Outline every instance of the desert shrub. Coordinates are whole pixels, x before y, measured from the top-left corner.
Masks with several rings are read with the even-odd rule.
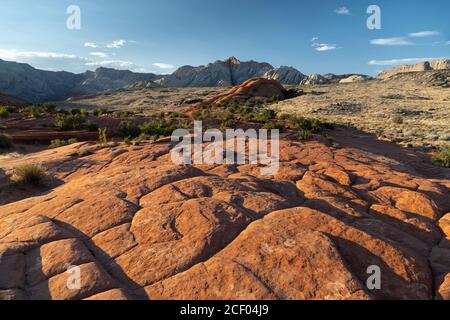
[[[321,132],[324,126],[322,122],[318,119],[309,119],[304,117],[300,117],[290,116],[288,115],[284,117],[287,119],[285,121],[290,128],[296,128],[301,129],[305,131],[310,131],[314,133]]]
[[[97,108],[93,110],[93,115],[96,116],[101,116],[107,114],[108,114],[108,110],[104,108]]]
[[[179,112],[169,112],[168,115],[170,119],[187,118],[187,115]]]
[[[244,106],[239,107],[238,111],[237,111],[238,113],[241,118],[242,119],[247,120],[245,119],[250,119],[253,113],[253,107],[248,105],[244,105]]]
[[[1,134],[0,135],[0,149],[7,149],[13,147],[12,140],[9,136]]]
[[[32,184],[30,185],[38,186],[43,184],[48,175],[45,168],[41,164],[29,163],[28,164],[24,164],[17,166],[13,168],[13,173],[12,180],[17,183]]]
[[[86,122],[85,118],[78,114],[74,115],[70,115],[58,114],[57,113],[54,125],[62,130],[66,131],[75,130],[80,130],[84,128],[86,124]]]
[[[136,125],[133,123],[129,121],[121,121],[118,128],[118,135],[123,138],[129,137],[130,138],[134,138],[138,137],[141,133],[141,129]]]
[[[172,122],[167,122],[163,120],[150,120],[140,126],[141,132],[148,135],[154,135],[167,136],[171,135],[173,131],[177,129],[177,125],[176,127]]]
[[[220,126],[220,129],[223,130],[229,129],[233,127],[235,125],[235,121],[233,119],[229,119],[227,120],[223,120]]]
[[[20,113],[24,116],[30,117],[37,118],[41,117],[43,111],[42,108],[41,108],[37,106],[30,106],[20,110]]]
[[[298,132],[296,138],[297,136],[297,140],[304,141],[311,140],[313,137],[313,135],[311,131],[307,130],[302,130]]]
[[[48,103],[44,103],[42,106],[43,111],[46,113],[54,113],[56,109],[56,106],[54,104]]]
[[[61,147],[70,145],[78,142],[77,139],[70,139],[66,141],[67,140],[54,139],[56,140],[52,140],[49,146],[49,149],[53,149]]]
[[[7,107],[2,107],[4,106],[0,107],[0,118],[8,118],[10,114],[10,113]]]
[[[274,95],[273,96],[267,99],[266,98],[266,103],[272,104],[270,103],[275,103],[279,102],[280,98],[278,97],[280,96]]]
[[[280,123],[278,123],[274,121],[267,121],[262,127],[263,129],[270,130],[276,130],[274,129],[283,130],[285,127]]]
[[[398,115],[393,117],[392,118],[392,122],[395,124],[403,124],[404,122],[404,120],[402,116]]]
[[[450,145],[444,145],[446,146],[441,146],[433,155],[433,159],[437,162],[441,164],[443,167],[450,168]]]
[[[95,123],[89,120],[85,122],[84,127],[86,129],[92,132],[94,132],[98,130],[98,125]]]
[[[64,109],[60,109],[56,112],[59,114],[68,115],[70,115],[70,112]]]
[[[134,112],[126,110],[122,110],[114,112],[114,115],[120,118],[125,117],[130,117],[134,115]]]
[[[274,119],[276,118],[276,111],[271,109],[263,109],[256,115],[254,120],[258,122],[263,123],[269,122]]]

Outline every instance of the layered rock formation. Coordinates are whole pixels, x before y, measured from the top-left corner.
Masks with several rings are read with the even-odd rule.
[[[332,82],[320,74],[312,74],[299,83],[302,85],[315,85],[328,84]]]
[[[450,60],[446,59],[440,60],[425,61],[421,63],[414,65],[404,65],[387,70],[380,73],[376,78],[382,79],[386,79],[391,77],[397,74],[402,73],[417,72],[433,70],[446,70],[450,69]]]
[[[254,78],[246,81],[240,85],[234,87],[230,90],[218,96],[206,100],[201,103],[204,104],[209,104],[216,103],[220,104],[232,101],[242,101],[263,99],[276,97],[279,99],[285,99],[285,89],[281,84],[274,80],[270,80],[262,78]]]
[[[302,80],[304,80],[307,76],[301,73],[301,72],[294,68],[290,67],[283,66],[269,71],[264,74],[264,78],[275,80],[282,84],[287,84],[296,85],[300,84]]]
[[[354,75],[347,77],[339,81],[339,83],[350,83],[359,82],[363,82],[367,80],[368,80],[368,78],[367,76],[359,75]]]
[[[106,91],[118,89],[128,84],[140,81],[150,81],[158,79],[160,77],[153,74],[145,74],[135,73],[125,70],[117,70],[105,68],[99,68],[94,72],[88,71],[81,74],[76,74],[68,72],[55,72],[36,69],[27,64],[6,61],[0,60],[0,93],[20,98],[33,103],[47,101],[62,100],[75,95],[95,94]]]
[[[448,235],[448,213],[450,209],[449,180],[427,178],[413,169],[411,155],[398,159],[345,146],[337,150],[322,142],[314,141],[303,143],[281,140],[280,172],[270,177],[260,177],[260,167],[247,165],[222,165],[176,166],[170,163],[171,143],[163,141],[138,147],[118,146],[100,149],[82,158],[73,155],[95,147],[88,144],[77,144],[32,155],[25,159],[0,161],[0,166],[7,170],[19,162],[42,161],[59,183],[46,193],[0,206],[0,299],[326,299],[418,299],[449,298],[449,240],[442,237],[441,231]],[[378,266],[381,271],[381,290],[368,290],[369,266]],[[82,287],[68,289],[67,282],[73,273],[67,272],[69,266],[79,267]],[[8,200],[8,191],[2,188],[2,199]]]
[[[249,79],[252,78],[261,76],[273,68],[269,63],[261,63],[253,61],[243,62],[240,61],[234,57],[231,57],[224,61],[217,61],[204,66],[195,67],[189,66],[184,66],[175,71],[173,74],[166,76],[158,81],[159,84],[166,87],[200,87],[231,86],[240,84]]]

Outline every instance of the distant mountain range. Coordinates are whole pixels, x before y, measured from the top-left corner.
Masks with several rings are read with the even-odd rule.
[[[58,72],[39,70],[27,64],[0,60],[0,94],[7,96],[11,99],[25,100],[32,103],[63,100],[73,97],[96,94],[114,91],[120,89],[133,90],[158,87],[212,87],[221,86],[225,87],[238,85],[252,78],[259,77],[276,80],[280,83],[294,85],[325,84],[339,82],[363,81],[368,76],[351,74],[341,75],[328,74],[322,75],[314,74],[307,76],[294,68],[285,66],[274,68],[270,63],[251,61],[243,62],[233,57],[223,61],[219,60],[203,66],[183,66],[170,75],[158,75],[150,73],[137,73],[126,70],[118,70],[106,68],[98,68],[95,72],[89,71],[79,74],[62,71]],[[437,60],[429,62],[424,62],[415,66],[400,66],[381,73],[378,77],[383,79],[402,72],[450,69],[450,60]]]
[[[0,93],[4,95],[10,96],[22,99],[32,103],[47,101],[52,101],[63,100],[73,96],[93,94],[106,91],[117,90],[129,84],[140,81],[152,81],[160,79],[162,76],[152,74],[136,73],[126,70],[119,70],[104,68],[99,68],[94,72],[90,71],[80,74],[76,74],[62,71],[58,72],[48,71],[36,69],[27,64],[0,60]]]

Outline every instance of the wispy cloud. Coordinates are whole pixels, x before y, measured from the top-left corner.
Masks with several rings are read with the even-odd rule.
[[[98,45],[92,42],[86,42],[84,45],[85,47],[96,48],[98,47]]]
[[[374,39],[369,42],[374,45],[389,46],[396,46],[413,45],[414,43],[405,39],[406,38],[400,37],[393,37],[395,38],[390,38]]]
[[[53,59],[77,59],[78,57],[73,54],[68,54],[56,52],[38,51],[24,51],[10,50],[0,49],[0,59],[13,60],[17,60],[21,58],[30,59],[34,58]]]
[[[320,39],[317,37],[313,37],[311,40],[311,42],[315,42],[316,41]]]
[[[321,45],[315,48],[315,50],[320,52],[327,51],[335,50],[337,48],[336,45],[326,44],[321,44]]]
[[[329,51],[337,49],[337,45],[336,44],[320,43],[316,43],[316,42],[311,45],[313,47],[315,47],[315,50],[320,52]]]
[[[106,45],[106,48],[111,48],[109,49],[113,48],[118,49],[124,46],[127,42],[126,40],[116,40]]]
[[[351,13],[349,9],[347,7],[343,6],[344,7],[340,7],[334,10],[335,13],[342,15],[351,15]]]
[[[420,31],[422,32],[409,33],[409,36],[412,37],[428,37],[440,35],[440,32],[438,31]]]
[[[386,66],[392,66],[406,64],[413,64],[422,62],[426,61],[442,59],[448,59],[445,57],[430,57],[426,58],[404,58],[400,59],[382,60],[372,60],[368,62],[369,65]]]
[[[145,72],[145,69],[141,67],[130,61],[120,60],[102,60],[100,61],[92,61],[85,63],[86,66],[91,67],[105,67],[118,69],[123,70],[128,70],[136,72]]]
[[[174,65],[163,63],[153,63],[153,65],[159,68],[164,69],[170,69],[174,68]]]
[[[107,54],[103,52],[90,52],[89,55],[94,56],[99,58],[103,58],[104,59],[108,57],[108,54]]]

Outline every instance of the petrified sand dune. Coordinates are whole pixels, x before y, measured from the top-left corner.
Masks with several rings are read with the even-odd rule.
[[[275,80],[260,78],[255,78],[246,81],[240,85],[234,87],[228,91],[216,97],[209,99],[205,100],[202,104],[220,103],[224,103],[229,102],[234,100],[239,101],[245,101],[249,99],[260,99],[267,98],[276,97],[280,99],[284,99],[285,95],[285,90],[283,86]]]
[[[282,140],[280,173],[272,177],[260,177],[258,168],[247,165],[235,166],[176,166],[169,163],[170,142],[161,141],[140,147],[112,146],[81,158],[75,155],[81,150],[92,148],[89,144],[80,143],[0,164],[7,170],[19,162],[40,160],[61,183],[45,193],[0,206],[0,299],[301,299],[418,299],[449,298],[450,247],[449,220],[450,215],[449,180],[429,178],[415,170],[411,163],[350,147],[335,149],[322,142],[302,143]],[[367,268],[373,265],[381,267],[381,290],[369,290],[366,285],[368,277]],[[68,266],[79,266],[81,271],[81,289],[67,289]]]

